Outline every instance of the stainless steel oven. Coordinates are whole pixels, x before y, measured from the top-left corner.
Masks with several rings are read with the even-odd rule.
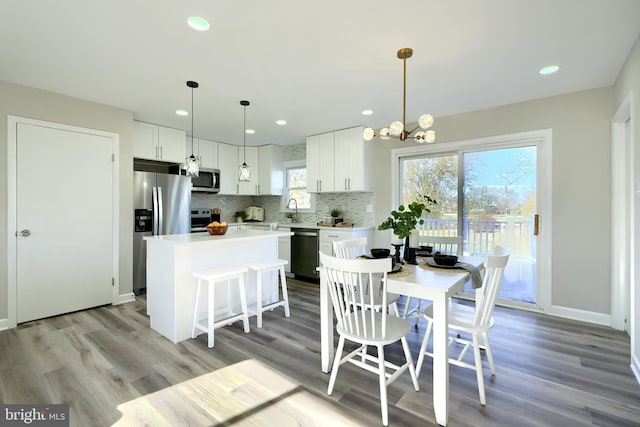
[[[205,208],[192,208],[191,211],[191,232],[203,232],[207,231],[206,227],[211,221],[211,217],[210,210]]]

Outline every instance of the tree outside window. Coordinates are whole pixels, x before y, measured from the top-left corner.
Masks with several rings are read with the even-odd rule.
[[[307,171],[306,166],[301,166],[299,167],[295,167],[287,168],[286,173],[286,199],[285,203],[292,199],[296,199],[298,210],[309,210],[312,208],[311,203],[311,195],[307,190]],[[284,206],[286,207],[293,208],[293,201],[290,206]]]

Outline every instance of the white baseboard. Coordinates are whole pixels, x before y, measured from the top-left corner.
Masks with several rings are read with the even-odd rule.
[[[607,326],[612,326],[612,318],[610,314],[606,314],[582,310],[560,306],[554,306],[551,307],[549,314],[565,318],[596,324]]]
[[[3,330],[9,329],[8,324],[9,326],[9,319],[7,318],[3,318],[5,319],[0,319],[0,331]]]
[[[135,294],[133,293],[128,293],[124,294],[119,294],[118,299],[114,304],[115,305],[131,302],[135,301]]]
[[[640,360],[636,357],[632,355],[631,362],[631,367],[632,371],[634,374],[637,382],[640,384]]]

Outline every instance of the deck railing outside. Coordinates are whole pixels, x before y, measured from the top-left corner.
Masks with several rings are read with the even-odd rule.
[[[532,221],[486,220],[466,219],[463,224],[463,240],[464,254],[474,256],[484,256],[493,252],[494,246],[499,245],[509,249],[510,253],[515,256],[529,256],[534,252],[534,241],[532,237]],[[419,236],[458,236],[458,219],[425,219],[424,224],[419,227]]]

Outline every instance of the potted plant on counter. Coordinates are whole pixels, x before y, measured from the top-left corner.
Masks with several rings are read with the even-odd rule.
[[[397,210],[392,210],[390,216],[379,225],[377,230],[386,230],[391,229],[400,241],[404,241],[404,258],[408,258],[409,248],[409,237],[418,224],[423,224],[424,220],[420,217],[425,213],[430,213],[428,206],[437,204],[436,200],[426,195],[420,195],[417,199],[406,206],[400,205]],[[398,247],[397,245],[395,255],[396,259],[395,262],[400,262]]]
[[[240,210],[235,212],[236,222],[241,223],[246,219],[247,215],[245,211],[244,210]]]
[[[333,224],[337,224],[338,223],[343,222],[343,218],[340,218],[340,211],[337,209],[332,209],[330,213],[332,218],[333,218]]]

